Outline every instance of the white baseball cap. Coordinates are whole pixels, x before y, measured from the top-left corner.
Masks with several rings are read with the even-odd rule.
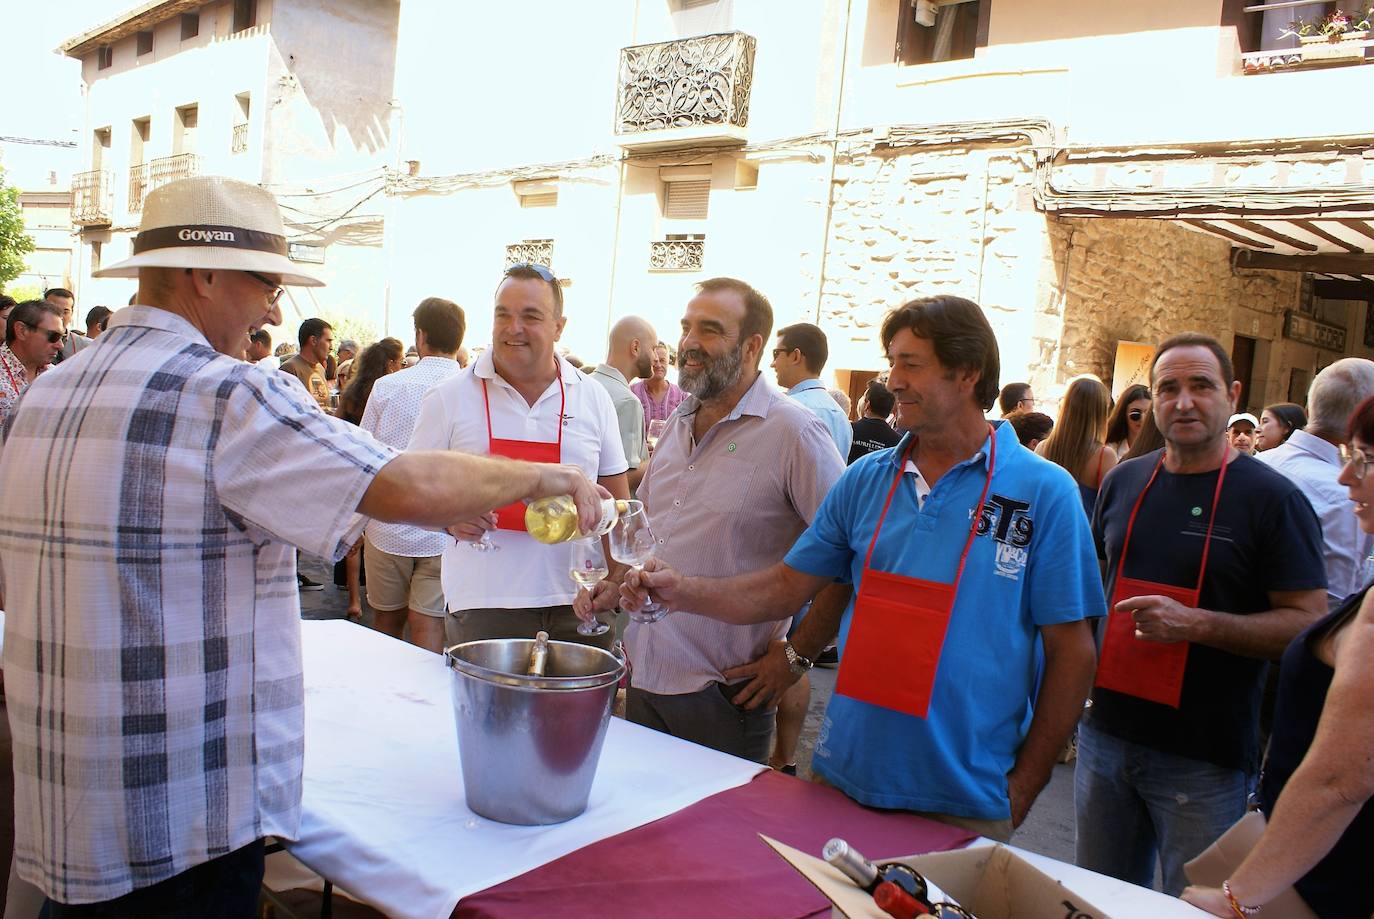
[[[1227,424],[1227,431],[1237,423],[1243,421],[1249,422],[1255,428],[1259,428],[1259,421],[1253,414],[1246,412],[1233,414],[1230,418]]]

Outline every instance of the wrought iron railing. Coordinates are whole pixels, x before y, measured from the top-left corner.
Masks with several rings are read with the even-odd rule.
[[[148,189],[149,179],[149,164],[138,164],[130,167],[129,173],[128,196],[128,211],[132,214],[141,212],[143,199]]]
[[[505,268],[517,264],[538,264],[552,269],[553,239],[524,240],[519,243],[507,245],[505,259]]]
[[[713,125],[747,127],[756,39],[739,31],[700,36],[674,41],[629,47],[621,50],[616,133],[622,135],[675,128]]]
[[[149,190],[179,179],[199,175],[200,157],[192,152],[152,159],[149,164]]]
[[[247,152],[248,148],[248,135],[249,125],[246,123],[234,125],[232,130],[231,143],[231,154],[237,155]]]
[[[664,240],[651,242],[650,260],[649,265],[650,270],[671,271],[699,271],[703,268],[704,248],[704,235],[694,235],[690,237],[670,237]]]
[[[72,202],[71,206],[72,222],[79,225],[106,225],[111,222],[113,173],[105,169],[74,174],[71,182]]]

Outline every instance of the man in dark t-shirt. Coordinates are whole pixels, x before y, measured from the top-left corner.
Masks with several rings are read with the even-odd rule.
[[[853,439],[846,464],[851,464],[864,455],[894,446],[899,442],[901,435],[885,420],[891,415],[896,399],[881,381],[875,379],[870,381],[864,395],[860,397],[859,406],[860,418],[852,423]]]
[[[1165,892],[1176,896],[1186,884],[1182,868],[1242,816],[1256,766],[1259,707],[1267,661],[1277,659],[1290,640],[1325,611],[1325,579],[1320,524],[1306,497],[1288,480],[1228,445],[1225,425],[1239,391],[1226,352],[1212,339],[1188,333],[1161,344],[1152,373],[1155,411],[1167,448],[1121,464],[1104,479],[1092,524],[1099,555],[1105,562],[1110,614],[1104,628],[1096,683],[1080,734],[1076,772],[1077,864],[1145,887],[1152,883],[1157,853]]]

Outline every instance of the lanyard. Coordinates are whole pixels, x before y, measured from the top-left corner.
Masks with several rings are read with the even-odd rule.
[[[561,445],[566,403],[566,389],[562,379],[561,370],[555,357],[555,369],[560,388],[560,407],[557,428],[557,437],[556,442],[559,447],[561,456]],[[487,427],[488,431],[489,443],[495,439],[493,434],[487,384],[484,378],[482,382]]]
[[[1217,508],[1228,466],[1229,451],[1228,447],[1222,461],[1214,494],[1202,554],[1196,587],[1196,591],[1200,594],[1207,563]],[[1118,582],[1124,574],[1124,567],[1137,516],[1146,494],[1154,482],[1165,461],[1165,456],[1162,452],[1149,479],[1137,499],[1130,514],[1117,571]]]
[[[23,385],[20,381],[16,379],[7,361],[0,361],[4,368],[14,389],[15,395],[18,396],[23,389]]]
[[[953,583],[956,591],[981,520],[994,470],[996,453],[996,430],[990,423],[988,427],[991,443],[985,482],[971,523],[970,528],[960,559]],[[905,471],[905,466],[916,444],[915,438],[902,456],[897,473],[887,494],[883,509],[878,520],[865,557],[864,567],[865,571],[869,570],[872,555],[884,521],[897,487]]]

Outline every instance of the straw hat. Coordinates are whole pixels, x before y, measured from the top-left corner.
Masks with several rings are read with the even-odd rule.
[[[221,176],[200,176],[173,181],[150,192],[144,202],[139,233],[134,237],[131,257],[92,273],[96,277],[137,277],[139,268],[160,267],[238,270],[280,275],[284,285],[320,287],[325,282],[287,257],[287,246],[280,210],[272,194],[255,185]]]

